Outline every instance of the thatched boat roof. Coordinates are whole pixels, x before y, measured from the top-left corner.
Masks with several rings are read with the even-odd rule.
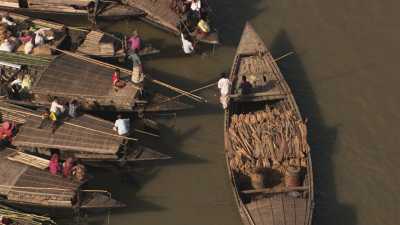
[[[232,144],[231,140],[232,136],[229,131],[234,115],[242,113],[251,115],[261,109],[264,110],[266,106],[271,107],[278,101],[284,103],[294,112],[294,116],[299,120],[301,120],[300,112],[290,89],[270,52],[260,37],[249,23],[247,23],[237,50],[230,77],[233,86],[231,92],[232,96],[230,106],[225,113],[226,160],[231,183],[242,220],[244,224],[263,225],[289,224],[298,225],[310,225],[312,222],[314,199],[313,176],[311,159],[310,154],[305,154],[306,165],[302,168],[303,172],[303,180],[301,186],[293,188],[286,187],[282,182],[275,186],[269,186],[263,189],[253,189],[246,183],[244,175],[236,171],[230,164],[230,157],[234,157]],[[246,76],[253,86],[251,94],[243,95],[239,92],[239,85],[243,76]],[[266,140],[263,139],[261,144],[265,144]],[[257,132],[263,132],[263,130],[257,130]]]
[[[71,201],[74,197],[77,189],[81,186],[81,183],[63,177],[58,175],[52,175],[48,170],[42,170],[19,163],[11,161],[6,158],[15,151],[11,149],[4,149],[0,151],[0,193],[6,196],[7,200],[26,203],[48,205],[58,206],[62,205],[67,206],[71,206]]]
[[[127,85],[123,88],[115,91],[112,85],[111,76],[114,70],[93,63],[89,63],[68,55],[60,55],[52,61],[46,70],[37,78],[35,83],[32,88],[32,93],[52,96],[56,95],[60,97],[90,99],[100,103],[100,105],[115,105],[121,108],[131,109],[138,94],[138,89],[132,82],[127,82]],[[121,72],[121,79],[129,80],[130,74]]]

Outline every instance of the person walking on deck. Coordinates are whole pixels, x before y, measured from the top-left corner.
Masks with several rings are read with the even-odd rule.
[[[60,116],[65,111],[65,107],[61,104],[58,102],[58,98],[56,97],[55,96],[51,104],[50,109],[50,114],[55,114],[56,117]]]
[[[220,91],[220,102],[222,105],[223,109],[226,109],[228,105],[229,99],[229,91],[231,84],[230,80],[227,77],[226,73],[222,73],[221,76],[221,77],[218,82],[218,87]]]
[[[185,54],[189,55],[193,53],[194,51],[194,47],[191,41],[190,40],[190,36],[188,35],[186,35],[182,33],[181,34],[182,48]]]

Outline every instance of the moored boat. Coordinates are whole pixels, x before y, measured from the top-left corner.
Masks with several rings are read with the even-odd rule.
[[[129,48],[123,38],[97,30],[88,30],[79,28],[69,27],[59,23],[30,17],[18,14],[0,10],[0,16],[9,18],[15,25],[9,27],[8,32],[11,32],[12,36],[20,39],[20,41],[24,31],[28,35],[35,32],[36,34],[40,30],[44,31],[42,35],[46,38],[47,34],[51,40],[45,40],[44,44],[34,46],[32,50],[29,54],[36,56],[52,56],[56,54],[53,48],[58,48],[97,58],[105,58],[110,59],[112,58],[125,59]],[[142,43],[142,48],[138,51],[138,55],[143,56],[155,54],[161,52],[147,43]],[[24,53],[27,44],[16,40],[15,42],[17,46],[15,52],[20,53]]]
[[[206,0],[201,0],[202,4],[201,5],[202,9],[201,10],[202,18],[191,26],[186,23],[187,19],[183,19],[191,16],[186,16],[185,12],[179,13],[175,10],[174,10],[170,0],[160,0],[156,1],[150,0],[126,0],[127,4],[132,7],[140,10],[144,12],[144,15],[137,17],[160,28],[178,35],[181,33],[188,33],[194,39],[201,42],[212,44],[219,44],[219,39],[218,34],[215,28],[213,28],[212,24],[210,19],[211,9],[209,5]],[[208,23],[207,28],[208,32],[198,32],[198,22],[202,20]]]
[[[65,159],[71,157],[82,160],[84,162],[131,162],[168,159],[171,157],[141,145],[138,139],[119,136],[113,129],[113,123],[87,114],[82,114],[75,118],[67,118],[61,119],[54,129],[49,122],[44,121],[41,114],[38,111],[0,101],[0,113],[1,121],[13,122],[17,124],[15,135],[12,140],[12,145],[21,151],[49,157],[54,151],[58,151],[61,158]]]
[[[250,225],[272,225],[277,224],[310,225],[312,221],[314,202],[313,176],[310,151],[307,141],[307,127],[301,116],[293,95],[271,54],[251,25],[247,22],[236,53],[230,76],[231,86],[229,106],[225,112],[225,152],[227,165],[233,191],[243,224]]]
[[[46,169],[41,169],[8,159],[16,152],[12,149],[5,148],[0,151],[0,173],[3,173],[0,177],[0,201],[9,204],[19,206],[27,206],[43,208],[54,208],[75,209],[79,208],[102,209],[120,208],[126,205],[111,198],[107,191],[89,190],[84,190],[85,181],[79,182],[69,178],[65,178],[60,175],[53,175]]]
[[[62,1],[46,0],[0,0],[0,8],[11,11],[25,13],[42,13],[58,15],[76,15],[80,16],[93,17],[107,19],[120,19],[130,17],[136,17],[144,14],[139,10],[122,4],[118,1],[112,0],[108,1],[82,0],[66,0]]]

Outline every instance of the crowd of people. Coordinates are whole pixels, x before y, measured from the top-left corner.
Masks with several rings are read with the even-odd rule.
[[[63,163],[61,162],[60,157],[58,153],[53,153],[51,156],[48,167],[51,174],[56,175],[61,175],[66,178],[70,178],[78,181],[82,181],[86,179],[86,169],[84,165],[78,160],[76,160],[72,157],[68,157]]]
[[[195,51],[196,41],[193,37],[203,37],[207,35],[210,31],[210,27],[207,21],[208,11],[204,0],[171,0],[170,8],[176,12],[180,19],[179,23],[176,25],[181,32],[182,47],[185,54],[191,54]]]
[[[42,46],[47,42],[55,39],[55,34],[53,30],[49,28],[41,28],[29,23],[18,24],[7,14],[0,16],[0,51],[13,52],[23,46],[23,50],[25,54],[31,54],[35,48]]]

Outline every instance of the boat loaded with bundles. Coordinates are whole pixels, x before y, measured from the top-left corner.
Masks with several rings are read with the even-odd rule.
[[[178,35],[182,33],[190,35],[194,40],[211,44],[218,44],[219,42],[218,34],[215,28],[213,27],[211,19],[212,11],[209,4],[206,0],[195,0],[201,2],[195,10],[191,10],[191,5],[184,0],[125,0],[129,6],[136,8],[144,12],[143,16],[138,17],[141,19],[160,28]]]
[[[31,12],[55,14],[73,15],[77,15],[86,16],[91,19],[96,17],[106,19],[119,19],[123,18],[140,16],[144,13],[139,10],[122,4],[117,0],[98,0],[100,1],[94,0],[0,0],[0,8],[11,11],[27,13]]]
[[[170,157],[142,145],[138,139],[127,136],[119,136],[113,129],[113,123],[87,114],[80,114],[76,118],[62,117],[59,120],[54,126],[42,116],[43,112],[32,110],[19,106],[0,101],[0,114],[1,122],[12,122],[15,126],[15,135],[12,139],[12,145],[21,151],[43,157],[50,157],[56,150],[63,160],[71,157],[82,160],[84,162],[120,162],[118,163],[169,159]]]
[[[312,221],[314,202],[313,177],[310,150],[307,140],[307,128],[306,123],[301,116],[293,95],[270,52],[251,25],[247,23],[237,50],[230,76],[231,86],[232,84],[229,106],[225,112],[225,151],[228,170],[236,200],[243,223],[249,225],[275,225],[279,224],[310,225]]]
[[[29,17],[15,13],[11,13],[4,11],[0,11],[0,17],[4,20],[0,25],[0,43],[6,41],[10,43],[8,47],[0,50],[11,52],[22,53],[33,55],[46,56],[51,56],[57,53],[53,48],[58,48],[98,58],[109,58],[125,59],[126,55],[129,50],[124,37],[120,37],[97,30],[88,30],[80,28],[70,27],[58,23]],[[150,44],[144,43],[140,50],[138,51],[138,55],[143,56],[159,53],[159,50],[153,48]],[[19,55],[14,56],[18,57]]]
[[[9,90],[13,82],[19,79],[21,84],[16,90],[3,93],[11,101],[20,104],[38,106],[42,106],[49,105],[53,98],[57,97],[63,101],[69,102],[74,99],[78,101],[83,109],[95,111],[124,111],[151,112],[174,111],[191,108],[192,107],[181,102],[176,98],[169,98],[162,94],[151,90],[150,84],[155,84],[165,87],[198,101],[202,101],[203,98],[177,88],[158,80],[154,79],[147,75],[142,84],[136,84],[131,81],[131,71],[126,69],[120,68],[120,81],[121,86],[117,89],[112,83],[112,74],[116,72],[115,66],[82,56],[64,51],[61,51],[67,54],[62,54],[51,60],[38,57],[31,57],[27,56],[22,60],[21,58],[15,59],[0,53],[0,63],[3,71],[1,79],[4,88]]]
[[[124,207],[125,205],[113,199],[108,191],[100,190],[88,190],[84,189],[88,179],[77,181],[72,178],[63,177],[62,175],[53,175],[47,169],[48,161],[41,158],[37,158],[33,159],[30,155],[20,153],[8,148],[3,148],[0,152],[0,201],[4,203],[19,206],[33,206],[36,208],[54,208],[77,209],[107,209]],[[30,165],[24,164],[24,160],[30,162]],[[35,162],[34,166],[31,165]]]

